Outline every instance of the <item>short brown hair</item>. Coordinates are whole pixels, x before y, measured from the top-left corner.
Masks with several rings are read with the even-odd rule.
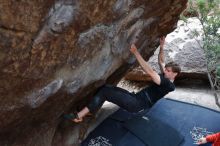
[[[180,66],[176,63],[172,61],[172,62],[167,63],[165,66],[165,68],[170,67],[171,67],[172,71],[178,74],[179,75],[181,71],[181,70]]]

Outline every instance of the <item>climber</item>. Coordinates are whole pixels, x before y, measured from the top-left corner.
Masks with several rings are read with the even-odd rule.
[[[152,79],[153,83],[154,84],[142,90],[137,93],[131,93],[121,88],[110,85],[105,85],[99,89],[89,104],[77,113],[73,113],[64,115],[64,117],[73,121],[77,123],[82,121],[84,116],[85,116],[89,113],[95,113],[99,109],[100,109],[104,102],[107,101],[111,102],[130,112],[138,112],[144,109],[148,109],[160,99],[170,92],[175,90],[175,86],[173,82],[175,78],[180,72],[181,70],[178,64],[171,62],[165,65],[164,60],[164,49],[165,37],[160,37],[160,49],[158,57],[158,62],[161,70],[161,74],[156,73],[146,61],[142,57],[133,43],[130,49],[131,53],[135,56],[138,62],[142,68]]]

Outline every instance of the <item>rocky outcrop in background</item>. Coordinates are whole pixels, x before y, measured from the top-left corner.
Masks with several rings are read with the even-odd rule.
[[[191,80],[194,79],[198,79],[209,82],[208,81],[207,70],[205,54],[203,49],[202,46],[202,27],[199,20],[197,18],[193,17],[188,19],[187,23],[182,20],[180,20],[179,19],[177,28],[171,33],[167,35],[165,45],[164,47],[165,59],[166,62],[174,61],[180,65],[182,70],[180,76],[176,79],[178,80],[187,79]],[[128,80],[143,81],[148,81],[151,79],[144,72],[140,67],[136,67],[124,77]],[[149,59],[149,62],[157,72],[161,72],[160,71],[158,63],[158,59],[159,47],[155,52],[153,56]],[[199,31],[199,34],[194,34]]]
[[[63,146],[68,145],[65,141],[60,140],[56,134],[63,120],[60,116],[65,112],[76,109],[76,107],[88,101],[88,96],[93,94],[98,88],[107,82],[110,83],[118,82],[135,60],[128,50],[131,43],[135,43],[138,47],[146,60],[152,55],[159,43],[159,37],[168,33],[174,30],[180,14],[186,6],[186,0],[169,0],[165,1],[151,0],[65,0],[30,1],[26,0],[19,1],[7,0],[0,0],[0,101],[0,145],[15,146],[47,146],[59,144]]]

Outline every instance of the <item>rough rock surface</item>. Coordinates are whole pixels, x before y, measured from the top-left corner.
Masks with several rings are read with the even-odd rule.
[[[40,0],[36,1],[22,0],[17,1],[11,0],[0,0],[0,105],[0,145],[15,146],[47,146],[59,144],[63,146],[68,145],[63,139],[59,139],[59,134],[63,132],[58,130],[63,120],[60,116],[71,109],[75,110],[78,105],[82,105],[88,100],[87,97],[96,91],[96,89],[105,83],[118,81],[125,73],[135,60],[128,50],[131,43],[135,43],[147,60],[153,53],[158,42],[159,36],[169,33],[175,28],[179,15],[186,6],[186,0],[169,0],[165,1],[151,0],[53,0]]]
[[[189,18],[187,22],[188,23],[186,23],[181,20],[178,21],[178,25],[176,29],[171,33],[167,35],[165,44],[164,49],[166,62],[173,61],[177,63],[181,66],[182,72],[178,79],[185,79],[183,78],[208,80],[207,73],[206,61],[204,52],[201,46],[202,42],[201,36],[202,32],[201,25],[198,19],[196,18]],[[127,74],[125,78],[129,80],[144,81],[146,81],[151,80],[150,79],[139,66]],[[159,48],[158,48],[154,55],[149,59],[149,62],[157,72],[159,72],[158,59]],[[195,30],[199,32],[199,36],[195,36]]]

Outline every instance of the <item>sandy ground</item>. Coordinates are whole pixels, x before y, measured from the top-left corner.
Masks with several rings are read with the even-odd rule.
[[[213,109],[220,111],[220,108],[216,105],[214,96],[210,89],[204,89],[198,88],[194,89],[190,88],[178,87],[177,88],[174,92],[169,93],[167,96],[169,98],[175,99],[177,100],[191,103]]]

